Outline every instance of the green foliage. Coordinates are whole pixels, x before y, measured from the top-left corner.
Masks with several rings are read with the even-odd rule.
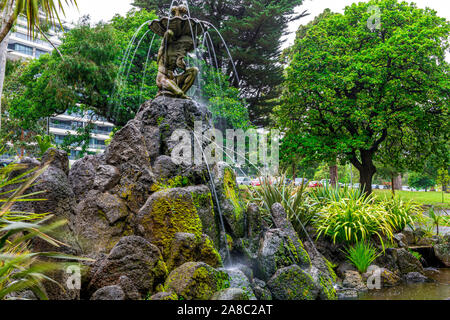
[[[326,205],[332,202],[338,202],[343,199],[349,199],[356,200],[361,199],[365,197],[364,193],[357,189],[349,188],[347,185],[342,188],[338,187],[334,187],[330,185],[325,185],[324,187],[318,188],[313,189],[310,193],[311,198],[318,203],[321,203],[322,205]]]
[[[32,290],[39,299],[47,299],[45,292],[42,287],[42,281],[56,282],[47,275],[51,271],[62,269],[65,265],[48,259],[73,260],[85,260],[59,253],[44,252],[40,253],[30,252],[29,247],[30,240],[37,237],[58,248],[62,243],[47,234],[61,226],[67,221],[48,222],[52,217],[49,213],[43,214],[37,214],[30,212],[17,212],[12,209],[14,204],[19,202],[44,201],[37,198],[41,193],[26,193],[27,189],[32,185],[41,173],[45,171],[47,167],[29,170],[22,165],[13,164],[0,169],[0,201],[1,205],[0,210],[0,300],[5,299],[9,294],[26,290]]]
[[[422,259],[422,255],[418,252],[412,250],[408,248],[408,250],[417,260],[421,260]]]
[[[52,136],[47,135],[41,136],[42,135],[37,135],[36,134],[35,139],[37,143],[40,151],[40,156],[42,157],[48,149],[52,148],[54,147],[53,140]]]
[[[271,217],[271,208],[276,203],[280,203],[285,210],[289,219],[299,234],[305,233],[304,232],[303,228],[310,224],[318,209],[309,201],[306,190],[306,186],[297,187],[293,184],[285,184],[285,175],[284,175],[275,182],[271,182],[268,178],[263,178],[263,180],[260,187],[250,187],[250,201],[254,203],[258,203],[266,221],[270,225],[272,224]]]
[[[377,236],[384,247],[384,238],[392,239],[393,233],[388,217],[387,213],[383,206],[375,202],[372,196],[356,198],[343,198],[337,201],[330,202],[327,206],[322,207],[315,221],[315,225],[318,233],[317,236],[326,235],[335,242],[356,243],[362,241],[369,241],[372,236]]]
[[[428,176],[428,175],[415,172],[414,172],[409,175],[408,179],[408,183],[410,187],[414,188],[417,190],[424,189],[426,190],[435,185],[435,181]]]
[[[437,213],[435,211],[433,206],[429,209],[428,214],[428,215],[432,222],[432,225],[436,227],[437,231],[436,233],[439,235],[439,225],[440,227],[442,220],[443,222],[443,217]]]
[[[357,268],[360,273],[365,273],[374,260],[380,255],[374,247],[369,243],[363,242],[357,242],[355,245],[346,249],[347,253],[347,259]]]
[[[422,219],[422,213],[421,209],[419,205],[412,201],[406,202],[397,197],[389,200],[384,200],[381,204],[383,205],[387,213],[387,217],[388,221],[392,228],[393,232],[400,232],[404,230],[407,225],[414,230],[414,223]]]
[[[376,171],[374,160],[380,160],[385,165],[405,167],[419,170],[432,152],[448,159],[447,143],[449,134],[448,105],[450,88],[449,65],[445,58],[445,53],[449,47],[450,24],[430,9],[418,9],[416,5],[394,0],[371,0],[366,3],[362,2],[346,7],[344,14],[327,13],[299,30],[294,47],[290,50],[283,95],[276,113],[278,123],[288,137],[295,137],[295,149],[304,154],[304,161],[332,161],[338,157],[345,162],[349,161],[359,170],[361,186],[370,194],[372,178]],[[372,13],[368,9],[372,4],[380,7],[382,20],[381,28],[373,32],[367,27],[367,22]]]

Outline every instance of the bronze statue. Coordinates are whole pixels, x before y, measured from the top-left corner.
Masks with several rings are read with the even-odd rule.
[[[159,89],[158,96],[162,95],[186,99],[190,99],[186,94],[194,83],[199,71],[196,67],[187,68],[185,60],[188,53],[194,50],[194,42],[197,41],[197,37],[203,30],[206,26],[198,20],[187,17],[187,9],[182,6],[172,8],[172,18],[163,18],[159,20],[152,21],[149,26],[152,31],[163,37],[158,54],[158,73],[156,82]]]

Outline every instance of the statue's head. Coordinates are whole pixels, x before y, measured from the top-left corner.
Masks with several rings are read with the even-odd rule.
[[[188,13],[188,11],[186,7],[184,6],[176,6],[172,8],[171,13],[174,17],[182,17],[187,15]]]

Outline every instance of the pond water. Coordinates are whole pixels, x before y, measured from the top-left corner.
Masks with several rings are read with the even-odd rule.
[[[399,286],[377,290],[371,290],[358,296],[360,300],[444,300],[450,298],[450,268],[445,269],[439,269],[440,273],[436,274],[427,274],[429,278],[431,278],[437,282],[431,283],[425,283],[403,284]]]

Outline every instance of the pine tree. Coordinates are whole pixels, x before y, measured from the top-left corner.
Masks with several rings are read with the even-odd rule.
[[[219,29],[228,46],[236,67],[239,78],[239,84],[233,66],[228,56],[226,48],[215,32],[211,32],[219,68],[229,77],[233,85],[241,88],[242,96],[248,101],[250,117],[254,125],[262,125],[267,124],[271,112],[275,104],[275,100],[279,95],[279,86],[283,80],[283,67],[280,61],[282,39],[286,32],[289,23],[305,15],[294,15],[295,7],[301,5],[303,0],[213,0],[209,1],[199,0],[188,0],[191,16],[211,23]],[[133,5],[150,10],[155,10],[159,16],[167,16],[171,4],[171,0],[135,0]],[[209,60],[209,56],[204,56],[205,60]]]

